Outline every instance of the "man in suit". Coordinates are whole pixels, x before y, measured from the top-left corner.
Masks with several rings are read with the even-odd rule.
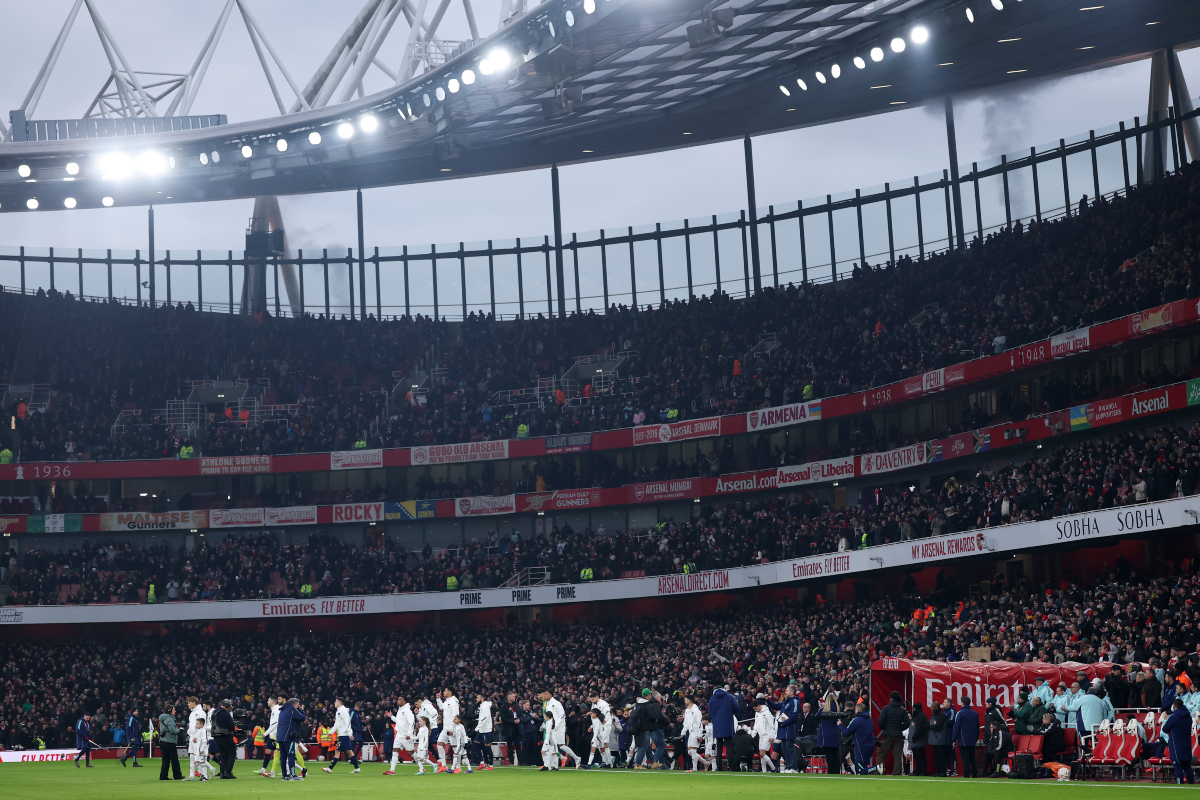
[[[978,742],[980,731],[979,715],[970,705],[971,701],[969,695],[963,695],[961,699],[962,709],[956,714],[952,733],[951,740],[958,748],[958,760],[962,770],[962,777],[978,777],[976,762],[976,746]]]

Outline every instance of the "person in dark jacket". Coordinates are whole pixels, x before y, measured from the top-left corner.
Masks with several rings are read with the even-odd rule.
[[[508,754],[510,766],[516,766],[523,761],[523,754],[519,753],[520,731],[520,708],[517,702],[517,696],[510,692],[506,698],[506,703],[500,706],[501,730],[502,741],[508,743]]]
[[[890,697],[890,701],[880,712],[878,721],[881,732],[879,763],[881,771],[890,752],[892,756],[892,775],[903,775],[904,767],[903,750],[904,740],[903,735],[912,720],[902,704],[902,697],[898,691],[892,691]]]
[[[839,734],[851,739],[852,759],[858,775],[870,774],[871,768],[870,763],[875,750],[874,727],[865,704],[860,703],[855,706],[855,716],[848,726],[838,725]],[[900,763],[902,767],[902,755]]]
[[[976,750],[980,732],[979,714],[969,705],[971,701],[969,695],[962,695],[961,700],[962,708],[957,712],[952,731],[951,742],[957,746],[958,762],[961,767],[961,777],[977,777]]]
[[[729,746],[735,731],[735,721],[741,713],[741,707],[736,697],[722,688],[717,688],[710,699],[707,710],[713,725],[713,735],[716,740],[716,770],[720,772],[723,768],[723,750]]]
[[[535,760],[538,751],[537,742],[538,730],[540,723],[531,708],[530,702],[527,700],[522,702],[519,714],[520,756],[520,762],[528,766],[535,764]]]
[[[756,740],[744,726],[739,726],[731,740],[730,750],[732,754],[729,759],[731,771],[749,771],[756,748]]]
[[[126,760],[132,755],[133,767],[142,767],[138,762],[138,754],[141,744],[141,729],[136,708],[132,708],[128,713],[125,725],[125,730],[127,746],[126,751],[120,760],[123,767],[126,766]]]
[[[949,741],[951,724],[946,711],[938,701],[934,701],[931,705],[928,727],[928,746],[932,751],[934,762],[934,774],[940,777],[947,776]]]
[[[927,776],[927,756],[926,749],[929,737],[929,720],[925,715],[922,703],[914,703],[909,730],[909,745],[913,758],[913,776]]]
[[[1042,756],[1043,760],[1064,763],[1068,763],[1075,760],[1075,754],[1066,743],[1062,728],[1053,712],[1048,711],[1043,714],[1042,723],[1036,730],[1036,734],[1043,736]]]
[[[662,713],[661,704],[651,689],[645,688],[637,703],[635,721],[635,733],[645,734],[634,762],[639,766],[644,764],[650,768],[667,768],[664,734],[664,730],[669,727],[669,722]],[[653,745],[655,754],[650,755],[649,749]]]
[[[783,703],[775,703],[767,701],[768,706],[772,711],[780,714],[776,736],[779,748],[783,757],[786,771],[792,773],[796,773],[796,750],[795,743],[798,731],[798,724],[801,718],[800,701],[795,695],[795,685],[788,685],[785,691]]]
[[[295,760],[296,743],[301,737],[301,723],[306,720],[306,715],[300,707],[298,698],[288,699],[280,695],[280,712],[277,724],[277,743],[279,750],[281,772],[284,780],[302,780],[304,776],[295,774]]]
[[[161,759],[160,780],[168,780],[168,772],[173,769],[173,779],[177,781],[183,779],[178,758],[177,743],[179,732],[177,722],[174,716],[176,709],[172,706],[166,706],[163,713],[158,717],[159,727],[159,736]]]
[[[91,768],[90,759],[90,751],[92,742],[90,725],[93,716],[85,711],[75,724],[75,745],[78,753],[74,760],[75,765],[79,767],[80,758],[84,758],[86,767]]]
[[[1008,753],[1012,752],[1014,748],[1012,738],[1007,725],[990,722],[988,726],[987,753],[987,761],[984,771],[985,776],[989,776],[996,772],[1002,764],[1006,761]]]
[[[831,692],[826,695],[822,708],[818,713],[817,749],[823,753],[826,759],[829,774],[841,774],[841,740],[835,695]]]
[[[814,711],[811,703],[804,702],[797,723],[797,736],[796,741],[805,756],[811,755],[813,751],[818,745],[817,739],[820,720],[818,712]]]
[[[1192,758],[1191,737],[1192,720],[1190,714],[1184,707],[1182,700],[1176,698],[1172,703],[1172,712],[1160,731],[1168,737],[1168,748],[1178,784],[1194,784],[1194,775],[1191,765]]]
[[[220,701],[219,707],[213,714],[213,733],[220,752],[220,779],[233,779],[237,777],[231,773],[236,759],[236,747],[234,733],[234,723],[231,713],[231,701],[227,699]]]

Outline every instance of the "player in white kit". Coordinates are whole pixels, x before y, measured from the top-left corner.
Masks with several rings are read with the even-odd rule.
[[[449,733],[449,744],[452,751],[452,761],[449,771],[458,774],[462,774],[462,766],[465,762],[467,774],[472,773],[470,759],[467,753],[468,735],[460,717],[456,715],[451,721]]]
[[[611,767],[611,759],[609,746],[611,731],[611,718],[607,718],[601,709],[594,707],[589,713],[591,720],[589,729],[592,733],[591,750],[591,758],[593,763],[598,755],[604,767]],[[591,765],[584,765],[585,770]]]
[[[690,760],[687,771],[692,772],[700,769],[700,763],[707,763],[705,759],[699,755],[699,749],[703,728],[702,712],[691,697],[685,697],[685,708],[683,716],[682,730],[686,738],[687,754]]]
[[[420,717],[417,721],[416,750],[414,756],[414,762],[418,767],[417,775],[421,775],[425,773],[425,765],[427,764],[432,767],[437,765],[428,758],[430,732],[429,721],[427,717]]]
[[[442,725],[436,741],[439,755],[438,762],[438,772],[448,771],[446,763],[451,747],[449,729],[453,727],[453,721],[459,714],[460,710],[458,701],[451,688],[446,688],[442,697],[438,698],[438,705],[441,712]]]
[[[544,690],[538,695],[544,706],[545,734],[542,752],[544,765],[541,771],[556,770],[567,765],[569,759],[574,759],[578,766],[581,762],[580,757],[566,745],[566,716],[565,709],[549,690]]]
[[[712,722],[710,717],[705,713],[702,718],[704,734],[704,746],[708,767],[710,771],[715,771],[716,767],[716,761],[717,743],[714,735]]]
[[[399,760],[400,751],[405,750],[411,753],[414,749],[415,718],[411,707],[402,695],[398,700],[398,708],[396,714],[391,717],[395,728],[395,733],[390,768],[383,775],[394,775],[396,766]]]
[[[773,769],[777,770],[770,757],[770,752],[776,733],[775,716],[760,697],[755,701],[754,706],[756,711],[752,733],[757,736],[761,771],[765,773]]]
[[[210,780],[213,769],[208,762],[209,737],[205,718],[202,714],[195,722],[195,726],[188,731],[189,780],[197,780],[206,781]]]

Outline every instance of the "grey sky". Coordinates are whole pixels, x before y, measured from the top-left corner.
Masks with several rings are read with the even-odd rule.
[[[756,138],[758,203],[784,203],[942,170],[947,162],[941,103],[853,121]],[[740,141],[562,168],[564,230],[581,232],[735,211],[746,204]],[[996,95],[955,99],[960,160],[970,163],[1146,113],[1149,61],[1143,61],[1056,80],[1017,84]],[[548,171],[537,171],[366,191],[366,240],[369,246],[467,241],[541,235],[552,232]],[[137,70],[186,72],[216,18],[222,0],[153,3],[142,0],[96,0],[110,28]],[[143,208],[0,214],[0,245],[133,249],[146,247],[146,216]],[[333,4],[308,0],[248,0],[297,82],[303,84],[361,4],[357,1]],[[228,114],[231,121],[270,116],[275,107],[242,23],[234,13],[192,112]],[[8,4],[3,11],[9,38],[0,55],[0,70],[6,77],[2,109],[18,107],[69,8],[71,0],[42,0],[31,4]],[[240,249],[253,202],[243,201],[158,207],[157,238],[159,249]],[[89,20],[81,15],[35,118],[80,117],[109,70]],[[292,247],[343,249],[356,241],[353,193],[280,198]],[[495,28],[500,0],[475,0],[476,13],[485,32]],[[449,38],[463,38],[466,30],[460,5],[453,5],[441,32]],[[1200,84],[1200,50],[1180,54],[1195,95]],[[380,55],[384,63],[397,64],[404,42],[400,24]],[[391,82],[373,69],[368,91],[383,89]],[[0,283],[12,283],[2,265]]]

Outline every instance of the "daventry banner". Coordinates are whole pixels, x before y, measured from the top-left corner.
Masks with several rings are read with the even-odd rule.
[[[967,558],[1001,558],[1012,552],[1024,552],[1065,543],[1092,541],[1108,544],[1123,537],[1150,534],[1199,524],[1200,495],[1176,499],[882,545],[871,548],[692,574],[521,588],[329,598],[98,605],[7,607],[0,610],[0,624],[90,624],[107,622],[176,621],[378,614],[606,601],[754,588],[812,580],[827,582],[893,568],[923,568]],[[367,503],[353,512],[375,511]]]

